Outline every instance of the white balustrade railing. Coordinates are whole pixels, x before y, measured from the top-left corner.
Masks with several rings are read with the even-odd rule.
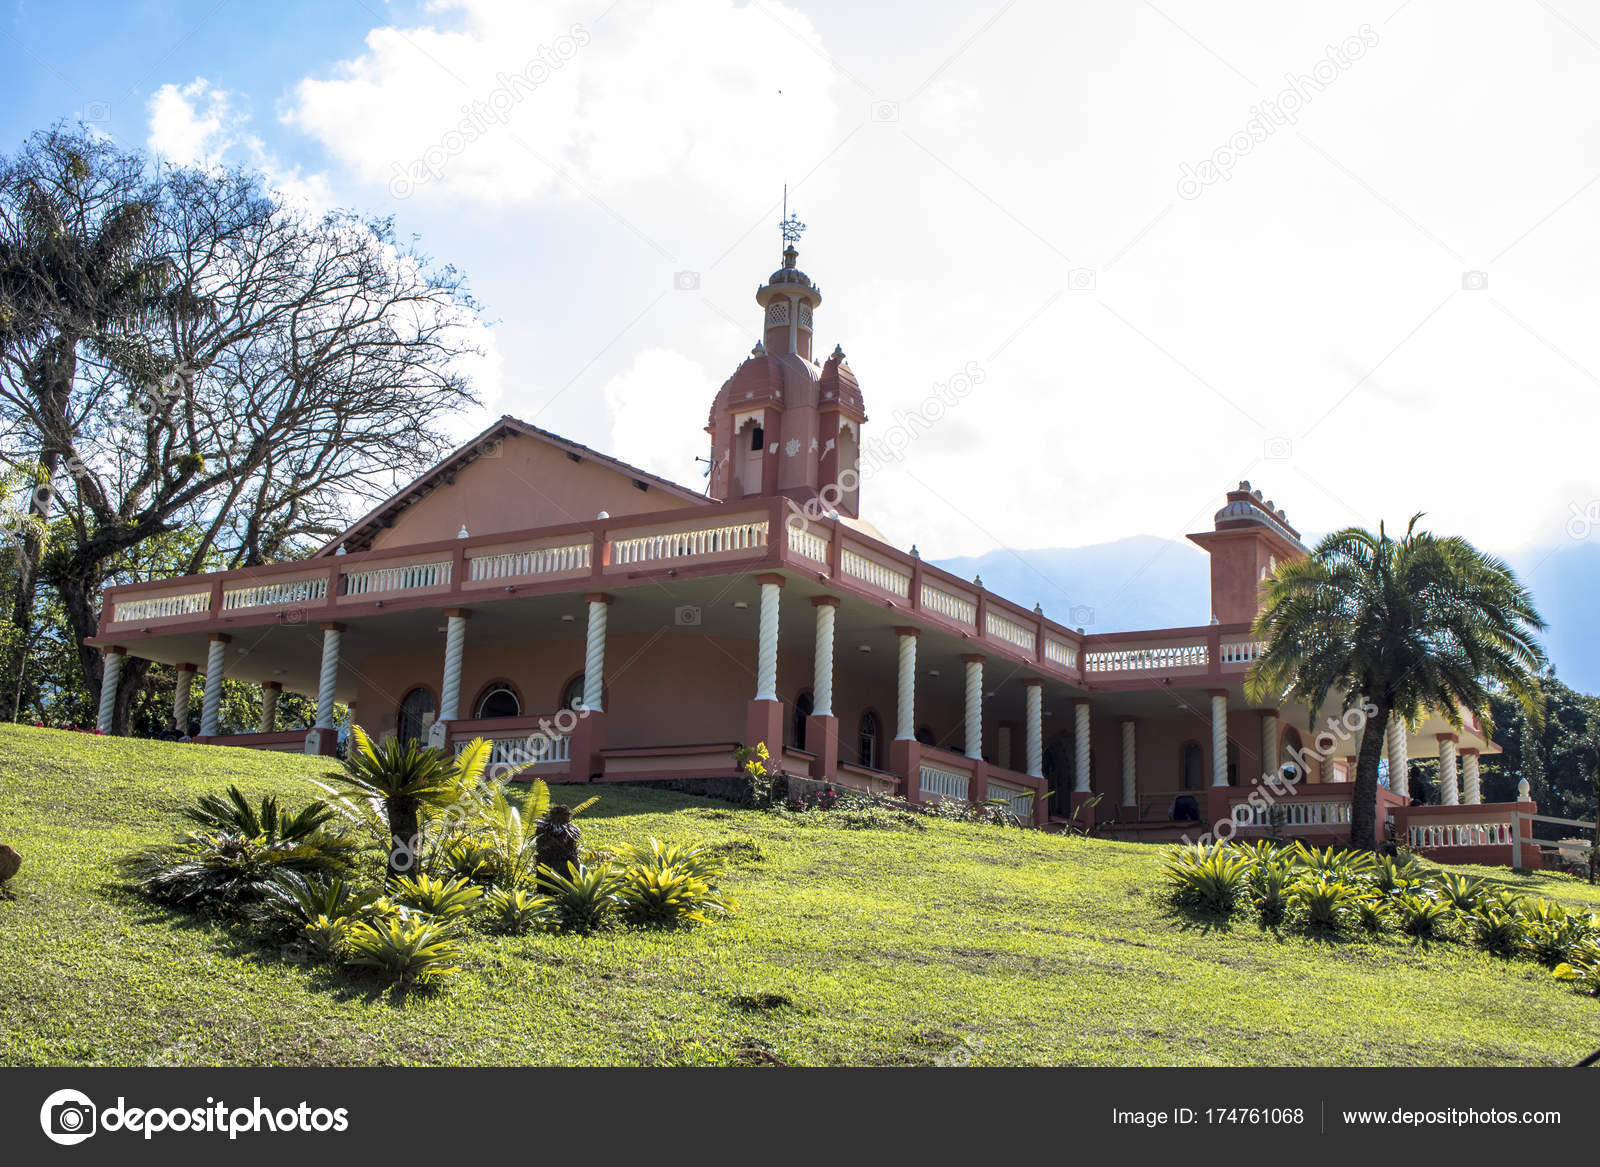
[[[211,591],[207,588],[203,590],[167,596],[117,601],[114,606],[113,622],[118,623],[127,621],[160,619],[204,613],[209,610]]]
[[[924,609],[932,611],[968,626],[976,626],[976,603],[946,591],[925,581],[920,588],[920,603]]]
[[[820,563],[828,563],[828,539],[804,528],[788,525],[788,545],[790,550]]]
[[[280,581],[227,589],[223,592],[223,609],[230,610],[289,604],[299,604],[324,600],[327,594],[328,577],[326,573],[319,576],[295,580]]]
[[[986,630],[988,634],[1010,642],[1031,652],[1036,647],[1036,630],[1025,625],[998,612],[990,611],[986,613]]]
[[[502,738],[490,738],[491,752],[487,765],[519,766],[555,762],[569,762],[571,757],[571,738],[565,735],[551,736],[535,733]],[[455,754],[459,755],[472,739],[468,738],[455,742]]]
[[[1209,652],[1206,643],[1182,645],[1170,645],[1112,650],[1100,650],[1084,654],[1084,671],[1089,672],[1116,672],[1187,667],[1203,667],[1209,664]]]
[[[970,780],[968,775],[924,762],[920,767],[920,787],[923,798],[938,797],[965,801],[968,797]]]
[[[1278,828],[1347,825],[1351,822],[1351,802],[1347,801],[1289,799],[1272,805],[1257,805],[1246,802],[1235,803],[1230,809],[1230,818],[1237,827]]]
[[[1411,824],[1407,830],[1409,846],[1420,848],[1436,848],[1494,846],[1513,846],[1516,840],[1512,826],[1508,821],[1471,822],[1425,825]]]
[[[1069,669],[1075,667],[1077,660],[1077,649],[1071,645],[1054,639],[1047,636],[1045,644],[1045,660]]]
[[[698,530],[641,536],[611,541],[611,564],[616,565],[643,563],[661,560],[687,558],[733,551],[761,549],[767,547],[768,523],[764,520]]]
[[[988,785],[989,799],[1004,799],[1010,811],[1025,823],[1032,823],[1034,808],[1034,791],[991,780]]]
[[[1255,640],[1223,641],[1220,646],[1220,657],[1222,665],[1250,664],[1260,658],[1266,648],[1265,641]]]
[[[449,584],[451,577],[451,560],[387,567],[351,572],[345,575],[344,595],[364,595],[418,588],[443,586]]]
[[[843,574],[854,577],[882,590],[903,598],[909,597],[910,578],[908,574],[887,566],[847,548],[842,550],[840,563]]]
[[[591,545],[587,541],[581,543],[472,557],[468,561],[468,580],[478,581],[586,570],[591,566]]]

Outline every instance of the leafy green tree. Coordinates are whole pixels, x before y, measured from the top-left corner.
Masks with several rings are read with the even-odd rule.
[[[1263,586],[1263,605],[1253,628],[1267,645],[1247,677],[1246,690],[1252,701],[1270,701],[1286,693],[1315,711],[1334,698],[1365,713],[1368,730],[1362,735],[1353,797],[1351,842],[1369,847],[1376,834],[1378,771],[1391,714],[1412,721],[1433,710],[1458,727],[1465,709],[1490,725],[1495,688],[1507,693],[1535,724],[1540,718],[1539,672],[1546,660],[1535,635],[1544,625],[1529,594],[1508,566],[1458,537],[1442,537],[1418,528],[1421,514],[1413,516],[1402,539],[1391,539],[1381,524],[1377,533],[1354,527],[1328,534],[1304,559],[1281,564]]]

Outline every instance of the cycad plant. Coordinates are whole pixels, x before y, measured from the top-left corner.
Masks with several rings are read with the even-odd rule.
[[[1536,725],[1542,716],[1537,676],[1546,659],[1535,635],[1544,625],[1530,595],[1507,565],[1459,538],[1438,536],[1418,528],[1421,514],[1413,517],[1402,539],[1392,539],[1381,524],[1377,533],[1351,527],[1326,536],[1304,559],[1280,564],[1263,586],[1263,604],[1253,630],[1267,645],[1247,677],[1246,692],[1252,701],[1276,701],[1287,692],[1316,714],[1332,696],[1343,701],[1345,709],[1362,708],[1367,724],[1358,756],[1351,825],[1351,844],[1370,848],[1376,838],[1378,767],[1392,715],[1413,723],[1431,710],[1459,728],[1466,709],[1488,727],[1492,686],[1509,691]]]
[[[447,808],[467,798],[477,788],[490,755],[490,744],[481,738],[471,742],[454,759],[419,743],[393,737],[375,745],[360,726],[352,726],[350,747],[342,770],[328,776],[338,790],[366,801],[384,817],[389,835],[388,878],[393,879],[416,871],[423,812]]]

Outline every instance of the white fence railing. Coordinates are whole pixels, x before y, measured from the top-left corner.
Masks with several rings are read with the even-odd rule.
[[[513,737],[491,739],[491,752],[487,766],[518,766],[556,762],[569,762],[571,757],[571,740],[569,736],[547,736],[535,733],[518,735]],[[459,755],[470,740],[460,740],[455,743],[455,754]]]
[[[1407,830],[1409,846],[1421,848],[1471,847],[1476,846],[1509,846],[1516,843],[1512,823],[1501,821],[1491,822],[1471,822],[1428,825],[1411,825]]]
[[[968,626],[976,626],[976,604],[968,599],[946,591],[933,584],[924,582],[920,590],[920,603],[924,609],[932,611]]]
[[[161,597],[117,601],[114,606],[113,622],[161,619],[208,612],[211,593],[208,589]]]
[[[924,798],[935,797],[964,800],[968,799],[970,780],[968,775],[923,762],[920,768],[920,779],[921,793]]]
[[[804,528],[788,525],[788,549],[819,563],[828,563],[828,539]]]
[[[392,591],[449,585],[451,577],[451,560],[387,567],[348,573],[345,578],[345,595],[366,595]]]
[[[1259,659],[1265,649],[1265,642],[1257,640],[1247,640],[1243,641],[1223,641],[1220,646],[1220,660],[1223,665],[1250,664]]]
[[[1209,662],[1208,645],[1202,644],[1170,645],[1089,652],[1084,654],[1084,672],[1116,672],[1188,667],[1205,667]]]
[[[575,544],[471,557],[468,562],[468,580],[477,581],[585,570],[591,566],[591,545],[587,542]]]
[[[319,576],[296,580],[278,581],[243,587],[225,589],[223,596],[223,609],[230,610],[289,604],[298,604],[321,601],[326,598],[328,578],[325,573]]]
[[[1319,801],[1292,799],[1270,806],[1262,805],[1258,806],[1247,802],[1236,803],[1230,809],[1230,818],[1236,826],[1264,828],[1349,825],[1351,818],[1351,805],[1349,801],[1323,800]]]
[[[1077,650],[1072,645],[1059,641],[1047,636],[1045,643],[1045,660],[1069,669],[1075,667],[1077,659]]]
[[[1036,634],[1035,630],[998,612],[990,611],[986,615],[986,632],[990,635],[1005,640],[1031,652],[1036,647]]]
[[[1034,808],[1034,791],[991,780],[988,786],[989,799],[1004,799],[1012,813],[1025,823],[1032,823]]]
[[[686,558],[732,551],[763,549],[767,546],[768,522],[763,520],[700,530],[668,533],[613,540],[611,544],[611,564],[616,565],[642,563],[668,559]]]
[[[840,562],[842,572],[889,593],[905,598],[909,596],[910,576],[849,549],[842,549]]]

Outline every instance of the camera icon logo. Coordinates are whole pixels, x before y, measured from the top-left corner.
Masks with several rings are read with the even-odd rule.
[[[1271,437],[1264,442],[1264,458],[1271,460],[1286,460],[1292,457],[1292,441],[1285,437]]]
[[[678,291],[695,291],[700,289],[701,281],[700,275],[697,271],[683,270],[674,273],[674,288]]]
[[[1068,272],[1068,288],[1072,291],[1093,291],[1097,285],[1097,272],[1091,268],[1074,268]]]
[[[1091,606],[1079,604],[1071,607],[1068,614],[1070,625],[1078,628],[1092,626],[1095,622],[1095,609]]]
[[[870,119],[875,122],[884,123],[898,122],[900,118],[900,108],[897,102],[879,100],[871,103],[869,111]]]
[[[1479,291],[1486,290],[1488,286],[1488,273],[1480,270],[1465,271],[1462,276],[1462,289],[1470,291]]]
[[[41,1108],[40,1117],[41,1126],[46,1137],[58,1145],[76,1145],[93,1136],[97,1130],[97,1107],[85,1094],[72,1089],[61,1089],[49,1095]]]
[[[304,625],[307,621],[307,613],[304,607],[294,607],[286,610],[282,613],[283,622],[288,625]]]
[[[674,622],[677,626],[688,627],[699,627],[702,623],[702,611],[698,606],[684,605],[674,609]]]
[[[1587,540],[1593,531],[1600,526],[1600,499],[1590,500],[1585,507],[1581,507],[1575,502],[1569,504],[1570,517],[1566,525],[1567,534],[1573,539],[1579,541]]]
[[[101,100],[93,100],[85,103],[81,115],[81,120],[90,124],[110,122],[111,117],[111,103]]]

